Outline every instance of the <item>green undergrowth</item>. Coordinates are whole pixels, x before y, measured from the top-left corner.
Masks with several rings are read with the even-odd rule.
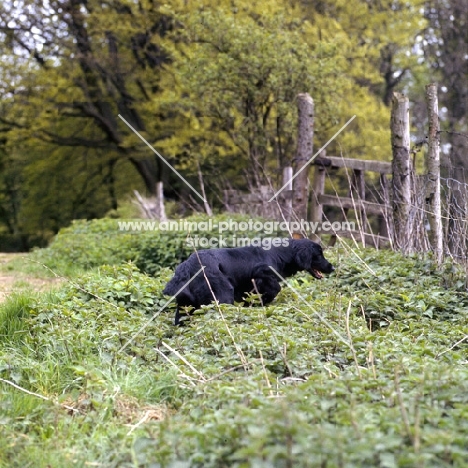
[[[236,229],[236,223],[248,221],[246,216],[230,214],[217,216],[208,221],[206,217],[198,215],[180,220],[173,220],[177,227],[169,229],[168,224],[162,225],[158,221],[137,219],[131,220],[116,219],[78,220],[73,222],[71,226],[62,229],[47,249],[37,249],[29,259],[32,266],[44,265],[48,271],[62,275],[73,276],[78,272],[107,264],[112,265],[130,261],[134,262],[141,270],[150,274],[155,274],[163,267],[174,267],[194,251],[194,247],[203,237],[203,242],[211,242],[210,246],[220,246],[221,241],[231,248],[241,238],[249,239],[254,238],[287,237],[287,232],[275,231],[270,234],[254,231],[240,231]],[[220,233],[220,223],[228,223],[232,225],[224,225]]]
[[[251,307],[210,305],[195,313],[184,327],[173,327],[174,307],[161,292],[173,270],[162,266],[153,277],[144,273],[133,264],[101,266],[74,278],[53,293],[11,297],[0,310],[0,466],[5,467],[248,467],[464,467],[468,458],[468,372],[467,368],[468,302],[464,273],[448,262],[438,271],[429,258],[402,255],[388,251],[352,250],[346,245],[325,251],[337,268],[335,273],[319,282],[303,272],[290,279],[272,305],[263,308],[253,296]]]

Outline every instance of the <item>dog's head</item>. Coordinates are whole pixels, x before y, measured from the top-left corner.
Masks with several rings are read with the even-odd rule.
[[[322,273],[328,274],[334,271],[333,265],[325,259],[322,248],[320,245],[308,239],[294,239],[290,241],[294,252],[294,258],[297,265],[300,269],[309,272],[315,279],[322,279]]]

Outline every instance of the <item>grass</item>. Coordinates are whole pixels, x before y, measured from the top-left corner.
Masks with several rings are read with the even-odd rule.
[[[162,267],[152,278],[130,264],[97,267],[70,279],[59,290],[40,294],[20,292],[0,307],[0,467],[13,467],[232,467],[466,467],[467,449],[468,372],[466,362],[468,300],[464,273],[448,262],[438,271],[429,258],[366,249],[351,251],[346,245],[326,253],[338,267],[335,275],[318,282],[305,273],[295,276],[269,307],[208,306],[194,315],[187,327],[173,327],[173,306],[158,312],[167,299],[160,293],[173,270]]]
[[[42,263],[35,260],[34,255],[28,254],[16,254],[12,255],[10,254],[2,258],[3,262],[0,262],[0,271],[4,273],[14,274],[20,277],[25,277],[46,278],[55,277],[55,274]]]
[[[4,305],[0,309],[0,340],[8,339],[10,341],[15,341],[16,337],[24,331],[25,326],[24,319],[27,314],[28,309],[33,300],[34,296],[32,293],[26,292],[21,293],[15,293],[9,296]]]

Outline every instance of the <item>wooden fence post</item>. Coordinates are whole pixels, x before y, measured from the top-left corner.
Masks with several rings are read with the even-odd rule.
[[[283,216],[287,221],[291,221],[292,215],[292,188],[293,184],[292,181],[293,173],[293,169],[290,165],[283,168],[283,186],[285,187],[282,194],[283,198]]]
[[[429,125],[428,140],[428,151],[426,157],[426,165],[427,177],[425,199],[426,211],[428,215],[430,230],[429,236],[434,253],[436,262],[441,265],[443,258],[443,243],[441,211],[440,176],[440,148],[439,129],[438,106],[437,85],[433,83],[426,86],[426,100],[428,112]]]
[[[365,200],[365,186],[364,171],[355,169],[353,172],[353,180],[358,201]],[[366,243],[365,238],[365,234],[367,227],[367,217],[365,209],[356,210],[356,215],[360,214],[357,217],[361,225],[359,230],[361,234],[362,238],[362,242],[365,247]]]
[[[393,242],[395,247],[406,253],[412,250],[411,241],[412,237],[409,226],[409,222],[411,202],[411,172],[410,149],[409,112],[409,101],[407,97],[402,94],[394,92],[392,99],[391,122],[391,139],[393,159],[392,160],[392,169],[393,173],[392,180],[392,197],[394,229],[393,232]]]
[[[323,215],[323,206],[320,200],[320,196],[323,195],[325,186],[325,167],[321,165],[315,165],[314,176],[312,185],[311,196],[310,216],[310,220],[315,223],[321,223]],[[311,237],[313,241],[320,241],[320,235],[315,232]],[[320,158],[326,157],[326,152],[324,149],[320,154]]]
[[[393,232],[393,224],[392,220],[389,220],[389,215],[387,209],[381,214],[380,214],[378,219],[379,227],[378,235],[384,238],[391,238],[391,232]],[[382,192],[382,202],[385,207],[390,206],[389,182],[385,174],[380,174],[379,181],[380,179],[380,185]]]
[[[298,219],[307,219],[308,183],[308,167],[306,167],[313,153],[314,117],[314,102],[311,96],[307,93],[302,93],[297,96],[298,114],[299,114],[298,127],[298,132],[297,151],[294,163],[295,174],[300,172],[294,180],[294,200],[293,202],[295,214]]]

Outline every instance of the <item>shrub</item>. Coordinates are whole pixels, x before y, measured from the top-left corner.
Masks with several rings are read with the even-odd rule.
[[[234,215],[230,216],[224,215],[212,218],[210,225],[207,218],[202,216],[193,216],[182,221],[190,223],[206,223],[206,229],[199,232],[188,233],[186,230],[172,231],[157,229],[145,231],[123,231],[119,229],[119,223],[126,222],[140,223],[144,220],[127,221],[111,219],[103,219],[88,221],[84,220],[74,221],[71,226],[61,230],[48,248],[34,251],[34,258],[52,269],[68,273],[70,267],[88,269],[102,265],[115,265],[130,261],[134,262],[141,270],[150,274],[155,274],[162,268],[167,267],[172,268],[185,259],[194,251],[194,247],[190,244],[189,239],[195,240],[197,236],[213,240],[213,245],[219,244],[219,234],[218,223],[230,219],[237,221],[247,220],[245,216]],[[234,245],[234,241],[240,236],[238,232],[232,228],[221,233],[228,246]],[[254,231],[242,233],[242,237],[252,238],[256,237],[287,236],[287,233],[276,232],[269,234]],[[160,223],[155,222],[155,227]]]
[[[160,310],[169,300],[160,293],[173,271],[160,266],[155,277],[146,276],[133,264],[100,266],[70,281],[58,292],[11,301],[0,310],[0,399],[1,421],[6,437],[0,441],[0,466],[52,466],[177,467],[336,467],[465,467],[466,461],[468,374],[466,367],[466,323],[468,304],[464,273],[448,262],[440,272],[428,258],[367,249],[354,252],[337,247],[326,254],[337,267],[335,274],[319,282],[304,272],[290,279],[274,302],[266,308],[211,304],[196,312],[186,327],[173,327],[173,303]]]

